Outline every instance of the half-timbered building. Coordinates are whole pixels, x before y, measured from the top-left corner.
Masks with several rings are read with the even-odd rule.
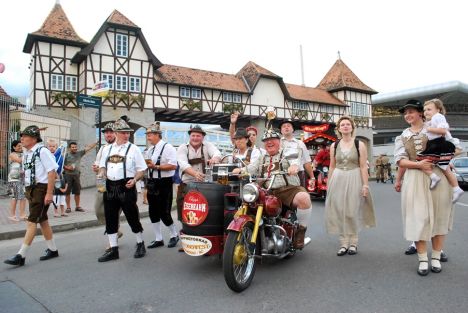
[[[129,115],[136,126],[146,125],[155,120],[181,122],[219,124],[227,127],[230,112],[237,111],[242,113],[239,124],[252,123],[263,127],[266,107],[274,107],[278,120],[292,119],[296,125],[334,123],[344,114],[355,116],[360,127],[357,133],[370,144],[372,139],[371,95],[377,92],[364,84],[339,58],[316,88],[285,83],[282,77],[249,60],[236,74],[230,74],[165,64],[154,55],[139,27],[116,9],[112,12],[89,43],[78,36],[59,3],[57,3],[39,30],[28,35],[23,52],[31,54],[31,102],[38,112],[46,109],[69,116],[73,115],[90,125],[95,123],[93,114],[82,114],[75,99],[77,94],[89,94],[96,82],[106,80],[112,90],[103,100],[103,121],[112,120],[123,114]]]

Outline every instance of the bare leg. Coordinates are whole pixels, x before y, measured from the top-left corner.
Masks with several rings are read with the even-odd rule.
[[[36,234],[37,227],[36,223],[33,223],[29,221],[27,223],[26,233],[24,238],[23,243],[29,246],[31,245]]]
[[[26,216],[25,210],[26,200],[24,199],[20,200],[19,201],[19,210],[20,218],[25,218]]]
[[[51,228],[49,223],[47,219],[46,221],[41,222],[40,225],[43,235],[46,240],[51,240],[53,236],[52,228]]]
[[[444,175],[445,175],[449,182],[452,187],[458,187],[458,182],[454,173],[451,171],[449,166],[448,165],[445,171],[444,170]]]
[[[67,208],[71,208],[71,199],[70,194],[68,194],[65,196],[66,204]]]
[[[11,199],[10,204],[10,216],[12,217],[16,216],[16,208],[17,200],[15,199]]]
[[[74,198],[76,207],[80,207],[80,195],[74,195]]]

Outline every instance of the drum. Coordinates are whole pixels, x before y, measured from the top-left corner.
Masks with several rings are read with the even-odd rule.
[[[184,207],[183,212],[187,211],[190,212],[190,210],[185,210],[185,206],[192,206],[194,210],[200,209],[193,203],[203,203],[206,199],[208,213],[204,219],[200,224],[195,226],[188,223],[182,222],[182,232],[187,235],[198,236],[209,236],[222,235],[224,232],[224,195],[232,190],[229,185],[223,185],[215,183],[196,182],[187,184],[187,194],[184,200]],[[189,203],[191,200],[186,197],[193,193],[189,192],[194,191],[197,195],[201,194],[204,198],[201,202],[197,201]]]

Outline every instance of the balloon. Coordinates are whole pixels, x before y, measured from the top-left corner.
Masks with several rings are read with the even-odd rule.
[[[3,73],[5,69],[5,65],[2,63],[0,63],[0,73]]]

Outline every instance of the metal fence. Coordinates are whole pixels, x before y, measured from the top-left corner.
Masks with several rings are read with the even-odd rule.
[[[9,162],[8,158],[10,153],[11,145],[12,141],[19,138],[19,131],[20,123],[16,120],[10,120],[10,111],[20,109],[24,106],[16,99],[4,95],[0,95],[0,196],[3,196],[7,194],[8,173],[9,169]]]

